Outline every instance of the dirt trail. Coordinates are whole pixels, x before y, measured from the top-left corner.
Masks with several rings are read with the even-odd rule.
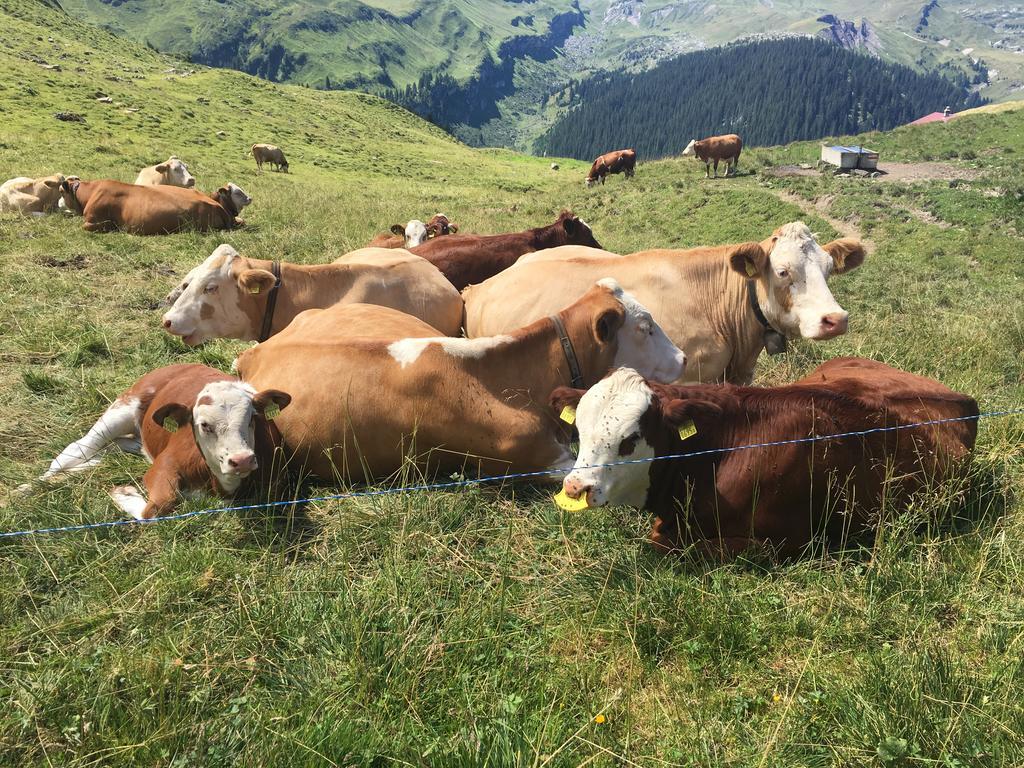
[[[823,197],[813,202],[785,190],[771,189],[773,193],[785,202],[795,205],[809,215],[814,215],[825,220],[842,236],[860,240],[869,251],[873,250],[874,244],[863,236],[862,232],[856,224],[833,217],[827,212],[835,197],[831,195]]]
[[[941,162],[922,161],[908,163],[886,162],[879,165],[880,177],[868,179],[860,175],[856,178],[872,182],[917,181],[962,179],[968,181],[975,180],[983,174],[980,170]],[[769,170],[769,174],[780,177],[793,176],[818,177],[823,174],[816,167],[793,165],[782,165]]]

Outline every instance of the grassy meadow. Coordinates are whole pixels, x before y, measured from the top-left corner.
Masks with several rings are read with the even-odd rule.
[[[119,766],[909,766],[959,768],[1024,764],[1024,505],[1024,417],[982,422],[972,490],[963,504],[937,493],[908,511],[890,514],[871,547],[778,563],[756,559],[727,563],[657,557],[645,545],[648,517],[626,508],[563,514],[543,487],[493,487],[314,503],[292,514],[226,513],[187,521],[0,540],[0,765]],[[245,344],[221,341],[193,350],[159,330],[159,302],[177,280],[224,241],[250,256],[314,263],[332,260],[396,222],[442,210],[467,231],[496,232],[547,223],[565,206],[584,216],[605,248],[616,251],[761,239],[780,223],[803,217],[824,241],[852,228],[872,243],[865,267],[831,282],[837,298],[851,313],[851,332],[830,344],[795,343],[782,357],[761,360],[759,382],[784,382],[839,354],[860,354],[933,377],[977,397],[984,411],[1024,405],[1024,270],[1021,211],[1024,111],[977,114],[943,124],[860,138],[892,161],[942,161],[951,177],[903,183],[822,177],[773,177],[770,166],[816,160],[817,143],[746,152],[738,178],[708,182],[692,159],[640,165],[635,179],[585,190],[583,164],[488,151],[471,151],[408,114],[370,96],[273,86],[242,75],[193,67],[114,38],[29,0],[0,0],[0,177],[59,173],[132,180],[140,167],[178,154],[205,190],[233,180],[255,197],[240,231],[150,238],[86,234],[75,218],[0,219],[0,531],[118,519],[105,489],[141,478],[143,460],[111,452],[100,467],[61,485],[14,495],[143,371],[172,362],[201,362],[226,369]],[[244,152],[257,140],[282,144],[294,172],[258,174]],[[221,505],[208,497],[185,502],[185,511]],[[82,115],[84,123],[55,121],[64,110]]]

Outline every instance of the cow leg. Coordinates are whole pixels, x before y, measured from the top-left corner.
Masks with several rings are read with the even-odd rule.
[[[716,179],[718,178],[717,171],[719,163],[718,157],[713,160],[714,166],[714,176]]]
[[[158,456],[143,478],[148,500],[134,486],[120,486],[111,490],[110,495],[116,504],[127,514],[138,520],[146,520],[173,513],[177,505],[180,479],[170,452],[164,452]]]
[[[675,519],[668,521],[660,517],[656,517],[648,538],[653,548],[661,554],[669,554],[681,552],[683,548],[680,540],[678,523]]]
[[[706,171],[706,179],[710,179],[710,161],[705,161]]]
[[[84,437],[68,445],[51,463],[50,467],[39,479],[46,482],[60,475],[83,471],[99,463],[101,454],[113,444],[121,444],[122,439],[139,445],[138,401],[130,402],[116,400],[105,412]]]

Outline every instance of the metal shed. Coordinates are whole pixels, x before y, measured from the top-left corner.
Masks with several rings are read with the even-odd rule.
[[[860,146],[821,145],[821,161],[836,166],[841,169],[855,169],[871,171],[877,170],[879,153]]]

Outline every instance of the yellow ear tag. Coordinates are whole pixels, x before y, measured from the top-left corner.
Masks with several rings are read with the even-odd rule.
[[[589,507],[585,494],[578,499],[574,499],[568,496],[563,487],[553,498],[558,507],[566,511],[580,511]]]
[[[697,433],[697,430],[694,424],[691,420],[688,420],[678,427],[678,433],[681,440],[685,440]]]
[[[747,275],[752,278],[758,276],[758,271],[754,265],[748,261],[745,262],[745,267]]]
[[[170,433],[174,433],[178,431],[179,426],[176,420],[172,416],[168,416],[163,420],[162,425],[165,430]]]
[[[261,288],[259,284],[254,284],[249,290],[250,293],[255,295],[260,293]],[[749,265],[748,268],[749,270]]]
[[[276,402],[271,401],[264,409],[264,416],[268,421],[276,418],[280,412],[280,408]]]
[[[574,407],[567,405],[562,408],[559,418],[565,422],[571,425],[575,423],[576,415],[576,411]]]

